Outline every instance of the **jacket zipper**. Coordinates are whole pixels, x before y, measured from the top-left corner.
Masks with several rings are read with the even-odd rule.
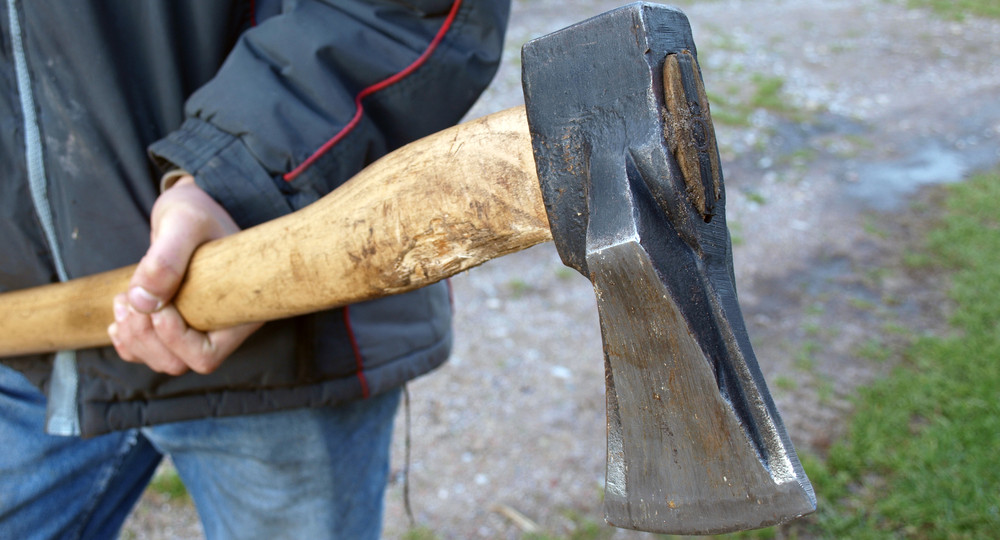
[[[24,125],[26,162],[31,196],[34,207],[50,249],[57,274],[61,281],[67,281],[68,277],[58,243],[52,213],[47,194],[47,184],[42,151],[41,136],[36,114],[34,98],[24,48],[23,36],[18,13],[17,0],[7,0],[9,25],[18,91]],[[76,395],[78,386],[75,351],[61,351],[56,354],[49,390],[46,430],[57,435],[76,435],[80,434]]]

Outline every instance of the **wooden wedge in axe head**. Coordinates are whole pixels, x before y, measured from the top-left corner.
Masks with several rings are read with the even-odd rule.
[[[508,110],[440,132],[389,154],[324,198],[298,212],[204,245],[195,254],[174,304],[192,327],[204,330],[307,313],[416,289],[503,255],[553,239],[564,262],[591,279],[597,295],[605,352],[608,414],[607,519],[614,526],[678,534],[705,534],[760,527],[792,519],[815,510],[815,498],[757,365],[737,302],[725,214],[725,191],[711,122],[688,20],[678,10],[644,3],[629,5],[529,43],[523,49],[525,108]],[[113,295],[126,289],[134,266],[58,284],[0,294],[0,354],[5,356],[107,345]]]

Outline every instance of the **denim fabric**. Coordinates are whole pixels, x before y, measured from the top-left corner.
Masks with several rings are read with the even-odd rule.
[[[109,434],[89,439],[45,435],[45,397],[17,372],[0,365],[0,538],[36,539],[59,538],[116,538],[122,523],[150,479],[163,454],[170,455],[199,512],[207,538],[312,538],[377,539],[381,531],[383,499],[388,474],[392,421],[399,402],[399,389],[345,406],[183,422]]]

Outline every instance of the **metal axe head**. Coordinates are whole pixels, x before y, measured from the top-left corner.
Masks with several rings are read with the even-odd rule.
[[[522,50],[524,94],[538,173],[554,239],[562,260],[592,280],[598,300],[606,365],[608,420],[608,457],[605,504],[607,521],[619,527],[678,534],[708,534],[767,526],[798,517],[815,510],[815,498],[758,367],[740,312],[733,275],[731,245],[724,214],[725,194],[712,125],[688,20],[679,10],[638,2],[528,43]]]

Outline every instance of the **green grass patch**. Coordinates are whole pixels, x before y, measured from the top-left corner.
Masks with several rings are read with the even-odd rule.
[[[967,16],[977,16],[995,18],[1000,18],[1000,3],[996,0],[908,0],[908,6],[919,8],[928,8],[948,18],[956,20],[962,20]]]
[[[189,499],[189,495],[176,470],[170,468],[157,473],[150,482],[148,489],[163,496],[169,501],[180,501]]]
[[[710,29],[713,36],[709,43],[709,47],[715,50],[742,53],[747,51],[747,45],[736,40],[733,35],[716,26],[712,25]]]
[[[908,268],[914,270],[919,270],[931,268],[935,262],[933,258],[928,253],[924,252],[908,251],[903,255],[903,264]]]
[[[804,342],[794,358],[794,364],[795,368],[805,373],[815,373],[817,363],[814,355],[820,351],[820,343],[810,339]]]
[[[747,200],[756,204],[762,206],[767,203],[766,199],[763,195],[756,191],[748,190],[744,193]]]
[[[418,526],[407,531],[403,536],[403,540],[438,540],[439,536],[432,530],[423,526]]]
[[[709,100],[711,116],[714,123],[730,126],[741,127],[746,127],[750,125],[749,115],[753,111],[744,104],[729,98],[728,96],[733,94],[722,94],[706,90],[706,94]]]
[[[878,306],[876,303],[870,300],[862,298],[853,297],[848,299],[848,305],[857,310],[862,311],[874,311]]]
[[[736,221],[731,221],[727,223],[730,235],[730,240],[733,247],[738,247],[745,244],[745,237],[742,224]]]
[[[774,76],[767,76],[760,74],[754,74],[752,78],[753,86],[753,92],[748,103],[751,107],[779,111],[785,110],[788,106],[782,92],[785,82],[782,77]]]
[[[764,110],[796,122],[808,121],[809,116],[806,111],[794,105],[784,91],[785,81],[782,77],[755,73],[750,75],[749,79],[741,84],[730,83],[722,94],[716,91],[706,91],[710,105],[712,119],[716,124],[738,127],[746,127],[751,125],[751,117],[757,110]]]
[[[878,363],[882,363],[888,360],[892,354],[892,350],[883,343],[881,339],[872,338],[856,347],[855,352],[859,357],[866,358],[874,361]]]
[[[824,327],[819,323],[814,321],[803,323],[803,330],[807,336],[814,337],[818,337],[823,333]]]
[[[798,387],[798,381],[793,377],[780,375],[775,377],[773,381],[775,387],[787,391],[792,391]]]
[[[556,278],[562,281],[567,281],[575,278],[581,275],[574,269],[569,267],[563,266],[559,266],[555,271]]]
[[[805,308],[805,314],[815,316],[821,315],[825,313],[826,307],[822,301],[818,301],[812,303]]]
[[[818,153],[816,149],[810,147],[808,148],[801,148],[789,154],[783,155],[778,160],[780,164],[789,165],[799,168],[804,168],[816,160]]]
[[[616,532],[614,528],[609,527],[606,523],[593,520],[587,520],[576,523],[574,529],[565,535],[554,536],[547,533],[529,533],[523,536],[524,540],[609,540],[614,537]]]
[[[866,216],[863,221],[863,229],[868,235],[883,239],[888,238],[888,233],[882,224],[873,216]]]
[[[508,281],[507,286],[513,298],[517,299],[522,297],[526,294],[531,291],[531,285],[526,281],[520,278],[513,278]]]
[[[982,175],[950,188],[943,224],[929,235],[927,249],[934,259],[949,264],[953,282],[951,295],[959,308],[951,320],[958,338],[921,337],[906,349],[901,365],[891,376],[861,391],[846,436],[830,449],[826,462],[812,461],[809,472],[821,499],[821,508],[808,536],[835,538],[888,538],[965,539],[994,537],[1000,528],[1000,468],[996,464],[996,453],[1000,446],[1000,206],[1000,174]]]
[[[909,338],[913,337],[913,332],[910,328],[892,321],[884,323],[883,327],[883,331],[887,334]]]

